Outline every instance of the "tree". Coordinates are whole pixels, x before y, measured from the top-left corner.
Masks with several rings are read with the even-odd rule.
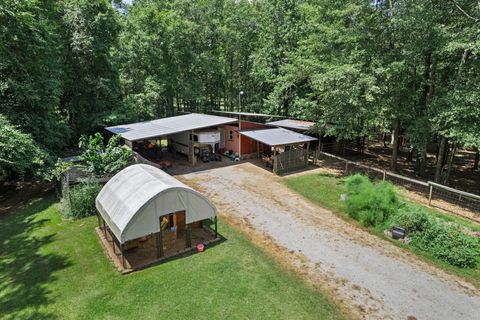
[[[64,113],[75,140],[84,132],[90,132],[101,127],[104,123],[104,119],[120,104],[119,95],[119,75],[111,57],[111,50],[117,43],[117,37],[120,29],[117,12],[108,0],[65,0],[62,9],[62,31],[65,51],[64,62],[65,74],[63,80],[63,90],[60,103],[60,108]]]
[[[85,164],[88,172],[95,174],[99,174],[112,173],[124,168],[131,159],[132,155],[131,149],[120,146],[120,136],[116,135],[111,137],[105,146],[103,136],[98,132],[91,136],[82,136],[79,141],[79,147],[82,151],[80,158]]]
[[[57,150],[64,145],[67,134],[67,128],[58,110],[59,99],[62,91],[62,84],[61,79],[63,72],[61,61],[62,52],[61,39],[58,32],[60,26],[57,17],[59,11],[58,2],[51,0],[40,1],[36,0],[15,1],[11,0],[5,0],[0,3],[0,59],[0,103],[4,116],[21,130],[31,133],[33,138],[39,143],[51,150]]]
[[[23,132],[17,127],[11,124],[4,116],[0,114],[0,181],[7,179],[18,178],[23,179],[26,175],[33,174],[41,176],[46,171],[45,167],[48,162],[48,157],[46,152],[39,147],[30,135]]]

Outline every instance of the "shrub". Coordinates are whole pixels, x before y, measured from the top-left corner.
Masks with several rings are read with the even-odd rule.
[[[99,183],[92,180],[89,180],[72,187],[69,192],[69,201],[66,201],[66,204],[64,208],[64,213],[67,217],[75,219],[83,218],[92,215],[94,215],[96,211],[95,200],[97,196],[101,189],[101,185]]]
[[[406,205],[399,209],[397,214],[395,216],[395,222],[405,228],[409,233],[421,232],[429,228],[432,222],[432,218],[428,214],[425,209],[419,206],[411,205]]]
[[[428,225],[430,226],[421,232],[416,232],[412,234],[412,244],[421,249],[429,252],[436,257],[452,265],[463,268],[473,268],[477,265],[480,254],[480,241],[477,239],[462,232],[458,226],[446,225],[445,223],[432,220],[433,222]]]
[[[374,185],[367,177],[357,174],[346,179],[347,193],[348,197],[346,202],[347,210],[349,216],[359,221],[363,226],[375,226],[387,220],[396,210],[398,206],[398,202],[394,188],[392,184],[387,182],[382,182]]]
[[[425,209],[419,206],[413,205],[406,205],[396,213],[394,222],[406,228],[412,240],[411,244],[416,247],[431,254],[436,257],[452,265],[463,268],[472,268],[477,265],[480,254],[480,241],[477,239],[464,233],[458,226],[447,224],[428,215]]]

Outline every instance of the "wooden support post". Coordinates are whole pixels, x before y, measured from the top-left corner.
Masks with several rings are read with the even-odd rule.
[[[191,238],[190,227],[188,223],[185,228],[186,238],[186,248],[191,248],[192,244],[191,246]]]
[[[105,220],[102,218],[103,226],[103,228],[105,239],[107,239],[106,226]]]
[[[348,161],[346,161],[345,164],[345,173],[343,174],[347,175],[348,173]]]
[[[428,201],[428,205],[431,206],[431,202],[433,190],[433,185],[431,184],[429,184],[429,194]]]
[[[238,133],[238,142],[239,149],[238,151],[239,157],[241,160],[241,132],[240,134],[241,128],[241,115],[239,115]]]
[[[218,238],[217,223],[217,216],[215,216],[214,221],[215,239],[216,238]]]
[[[97,211],[96,215],[97,217],[98,227],[101,228],[101,218],[99,213]]]
[[[122,257],[122,265],[125,270],[125,255],[124,244],[120,244],[121,253]]]
[[[310,146],[310,142],[307,143],[307,147],[306,162],[307,167],[308,165],[309,154]]]
[[[115,239],[111,231],[109,231],[110,235],[112,239],[112,241],[113,253],[116,254],[115,241]]]
[[[177,215],[175,214],[172,215],[173,220],[174,232],[174,239],[177,239],[178,235],[177,230],[178,229],[177,222]]]
[[[272,160],[273,162],[273,173],[277,173],[278,162],[276,158],[277,147],[275,145],[274,147]]]
[[[259,142],[258,141],[256,142],[257,146],[257,158],[261,158],[260,157]]]
[[[387,180],[386,179],[386,170],[383,170],[383,181]]]
[[[189,142],[189,159],[193,167],[195,165],[195,161],[194,144],[194,130],[191,130],[191,132]]]

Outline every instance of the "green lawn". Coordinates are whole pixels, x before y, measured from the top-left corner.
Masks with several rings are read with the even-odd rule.
[[[201,253],[172,261],[124,276],[115,271],[112,264],[105,255],[94,230],[96,221],[93,217],[73,222],[63,220],[58,209],[58,205],[52,194],[35,201],[25,209],[0,218],[0,318],[11,319],[161,319],[342,319],[346,318],[335,304],[323,294],[312,288],[295,275],[283,269],[263,251],[252,244],[233,228],[220,222],[219,229],[226,241]]]
[[[345,203],[340,200],[340,195],[346,192],[345,182],[344,178],[326,173],[311,174],[287,178],[283,178],[283,182],[289,187],[310,200],[325,208],[330,209],[342,218],[373,234],[390,241],[396,245],[410,250],[426,260],[450,272],[465,278],[480,286],[480,268],[470,269],[464,269],[452,266],[434,257],[428,253],[407,245],[401,243],[384,236],[383,231],[384,225],[377,228],[364,228],[356,221],[348,216],[345,209]],[[446,214],[431,208],[427,208],[428,212],[445,221],[449,222],[454,222],[476,231],[480,231],[480,225],[474,223],[466,219]]]

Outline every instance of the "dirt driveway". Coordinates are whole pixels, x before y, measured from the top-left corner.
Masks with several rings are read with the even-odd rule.
[[[236,220],[246,231],[263,240],[260,245],[267,248],[276,248],[273,254],[281,259],[314,284],[332,293],[334,297],[354,315],[361,319],[478,319],[480,307],[480,290],[468,283],[416,259],[413,255],[342,220],[328,210],[318,207],[282,184],[280,178],[250,163],[243,163],[239,165],[188,174],[180,177],[183,181],[204,192],[219,207],[224,219]]]

